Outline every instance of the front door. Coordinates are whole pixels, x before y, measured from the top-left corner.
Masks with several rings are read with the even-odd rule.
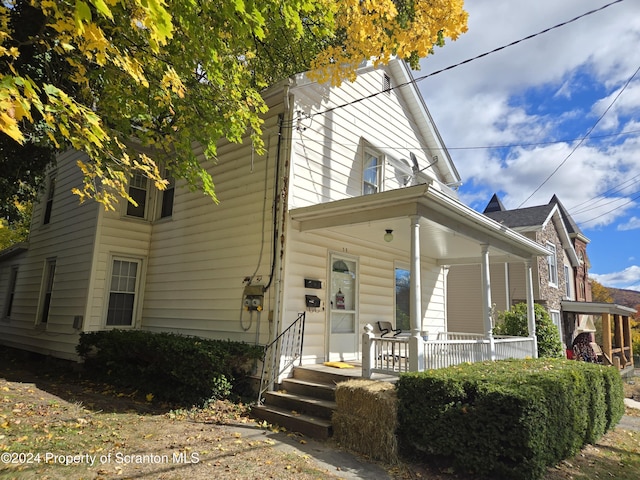
[[[358,316],[357,312],[358,268],[357,259],[336,255],[331,255],[330,262],[330,297],[328,323],[329,336],[328,341],[328,357],[330,361],[358,360]]]

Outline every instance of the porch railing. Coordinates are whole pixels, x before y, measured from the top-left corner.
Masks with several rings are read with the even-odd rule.
[[[525,358],[529,357],[533,358],[536,354],[536,345],[530,337],[518,337],[494,336],[495,358],[497,360],[513,358]]]
[[[262,362],[262,369],[260,387],[258,398],[258,404],[263,404],[263,396],[265,392],[272,388],[277,378],[294,364],[296,360],[302,362],[302,352],[305,322],[305,314],[303,311],[292,324],[288,327],[269,344],[265,346]]]
[[[372,373],[398,374],[409,371],[409,344],[406,338],[390,337],[374,337],[371,345],[372,357],[369,364]]]
[[[462,363],[469,362],[473,363],[491,359],[491,346],[489,340],[481,338],[466,340],[446,340],[424,341],[425,369],[435,369],[444,368]]]
[[[528,337],[515,337],[497,336],[490,340],[483,335],[478,334],[455,332],[442,332],[433,340],[420,340],[419,347],[423,348],[426,369],[435,369],[444,368],[467,362],[473,363],[490,360],[497,360],[511,358],[526,358],[535,356],[535,343],[533,339]],[[409,337],[396,337],[386,338],[373,335],[371,330],[366,329],[363,338],[363,376],[370,376],[374,373],[397,375],[409,371]]]

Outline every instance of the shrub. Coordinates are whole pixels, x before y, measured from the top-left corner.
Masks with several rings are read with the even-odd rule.
[[[94,377],[119,387],[134,388],[143,394],[153,394],[154,399],[187,406],[201,404],[211,399],[225,398],[234,390],[239,394],[252,367],[252,361],[261,357],[263,350],[259,347],[237,342],[206,339],[169,333],[155,333],[137,330],[115,330],[82,333],[76,350],[84,362],[86,371]]]
[[[538,352],[538,357],[543,358],[564,358],[564,353],[558,329],[551,320],[548,313],[545,308],[538,304],[534,304],[534,311]],[[499,312],[499,320],[493,331],[494,335],[528,336],[527,303],[520,303],[513,306],[509,311]]]
[[[577,453],[583,445],[594,442],[619,421],[624,411],[622,379],[615,368],[581,362],[553,359],[528,359],[470,364],[418,373],[403,374],[397,383],[399,436],[400,450],[445,463],[465,472],[493,479],[534,480],[541,478],[546,468]]]

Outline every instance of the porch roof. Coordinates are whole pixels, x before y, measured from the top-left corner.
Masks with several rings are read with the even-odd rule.
[[[410,251],[410,229],[408,219],[413,216],[420,217],[420,240],[422,254],[442,265],[480,263],[482,245],[489,245],[489,255],[492,261],[521,261],[537,256],[546,256],[551,254],[545,247],[463,204],[443,186],[435,182],[410,187],[329,202],[290,210],[293,226],[301,231],[316,231],[324,229],[363,240],[374,242],[404,251]],[[383,236],[387,229],[393,230],[393,243],[384,243]]]
[[[563,311],[567,312],[589,314],[600,314],[604,313],[621,315],[624,316],[631,316],[635,314],[636,310],[632,308],[612,303],[588,302],[582,302],[563,300],[561,303],[561,307]]]
[[[0,251],[0,260],[4,260],[15,256],[19,254],[28,250],[28,242],[22,242],[13,245],[5,249]]]

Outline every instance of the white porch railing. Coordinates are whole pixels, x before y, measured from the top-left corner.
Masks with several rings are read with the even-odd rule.
[[[483,335],[457,332],[442,332],[437,335],[437,340],[421,340],[418,347],[423,349],[425,369],[435,369],[444,368],[466,362],[479,362],[489,360],[497,360],[511,358],[526,358],[535,356],[535,341],[529,337],[506,337],[502,336],[487,340]],[[370,378],[373,373],[396,375],[410,371],[409,352],[410,337],[380,337],[373,335],[370,330],[365,330],[363,337],[363,359],[362,363],[363,377]]]
[[[532,338],[528,337],[518,337],[496,336],[494,337],[495,353],[495,359],[497,360],[513,358],[533,358],[536,354],[536,346]]]

